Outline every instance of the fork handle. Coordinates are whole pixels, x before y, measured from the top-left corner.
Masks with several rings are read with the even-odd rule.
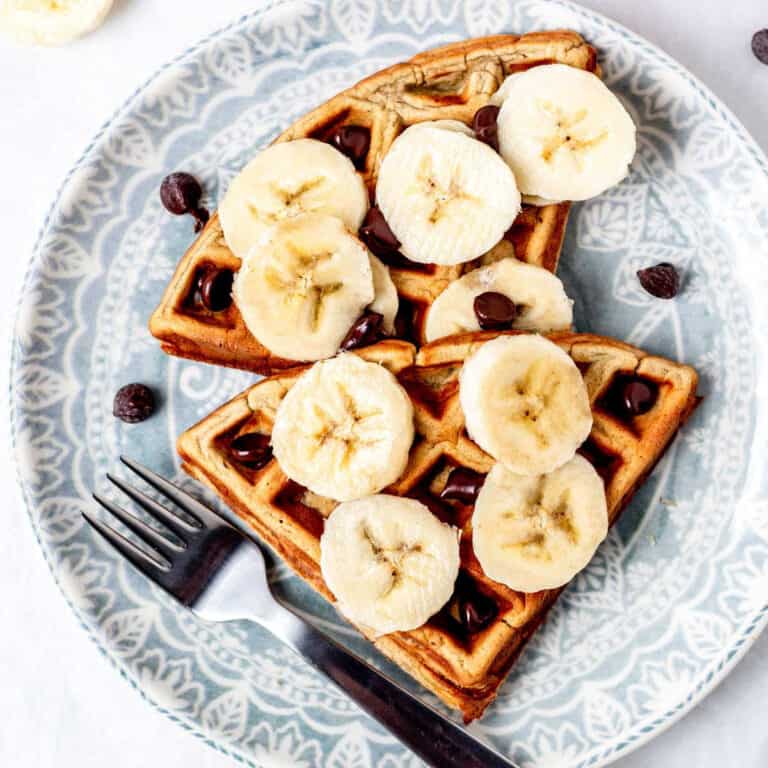
[[[478,740],[464,729],[416,698],[395,682],[286,609],[285,616],[280,616],[273,631],[314,667],[323,673],[368,714],[379,722],[403,743],[429,765],[438,768],[515,768],[514,764]]]

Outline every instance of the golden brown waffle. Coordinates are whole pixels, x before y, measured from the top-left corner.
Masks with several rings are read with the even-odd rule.
[[[374,640],[376,647],[449,705],[462,711],[466,721],[478,718],[492,701],[507,672],[561,590],[524,594],[509,589],[485,577],[474,555],[471,543],[471,507],[438,498],[451,469],[459,465],[486,474],[495,462],[467,437],[458,397],[458,374],[466,355],[499,333],[474,333],[442,339],[417,350],[405,342],[387,341],[358,352],[362,357],[382,363],[395,373],[414,401],[416,436],[405,473],[387,492],[419,498],[442,519],[462,528],[462,565],[458,591],[449,605],[418,630],[394,633]],[[582,451],[604,479],[610,520],[614,521],[696,404],[697,373],[692,369],[607,338],[585,334],[555,334],[549,337],[569,353],[583,373],[594,416],[593,430]],[[187,471],[210,486],[311,585],[328,599],[333,599],[321,576],[319,542],[325,521],[336,503],[315,495],[288,479],[274,460],[256,471],[232,459],[227,448],[235,437],[252,432],[270,434],[279,402],[306,367],[277,374],[255,385],[182,434],[177,445]],[[658,392],[652,409],[641,416],[625,417],[614,407],[615,389],[624,376],[639,377]],[[497,615],[483,629],[471,633],[459,621],[459,600],[492,600]]]
[[[277,138],[279,142],[305,137],[327,140],[342,125],[362,125],[370,129],[371,141],[363,172],[372,200],[379,168],[394,139],[409,125],[426,120],[455,119],[470,124],[476,110],[485,105],[507,74],[556,61],[598,73],[596,51],[577,34],[566,30],[516,35],[503,35],[475,39],[432,50],[372,75],[304,116]],[[215,214],[180,262],[150,322],[150,330],[168,354],[265,373],[290,367],[297,363],[274,356],[248,332],[235,304],[220,312],[211,312],[192,300],[200,272],[212,266],[237,271],[241,261],[227,248],[218,218]],[[522,260],[555,272],[567,223],[569,203],[541,207],[525,206],[507,236],[484,260],[492,260],[513,254]],[[425,265],[391,266],[391,273],[401,299],[402,324],[409,339],[422,342],[425,311],[448,283],[479,264],[479,260],[452,267]]]

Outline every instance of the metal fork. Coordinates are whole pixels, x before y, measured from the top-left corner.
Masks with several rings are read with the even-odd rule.
[[[108,479],[173,535],[168,536],[96,493],[93,498],[150,548],[150,554],[104,522],[83,512],[86,521],[141,572],[202,618],[212,621],[246,619],[259,623],[332,681],[354,701],[429,765],[439,768],[514,768],[513,764],[458,725],[418,699],[392,680],[297,616],[275,598],[267,582],[265,560],[258,545],[214,511],[165,478],[124,456],[120,461],[187,514],[188,520],[119,478],[107,474]]]

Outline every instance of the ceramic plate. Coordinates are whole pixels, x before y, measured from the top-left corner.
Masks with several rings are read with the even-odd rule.
[[[145,327],[178,259],[193,238],[190,219],[168,216],[157,198],[161,178],[171,170],[188,170],[202,179],[211,208],[244,161],[302,113],[368,73],[448,41],[507,31],[573,27],[599,48],[605,80],[629,109],[639,127],[639,151],[629,179],[600,197],[573,208],[560,271],[575,304],[577,329],[610,335],[698,367],[705,399],[582,575],[568,588],[475,731],[525,766],[601,766],[649,739],[693,706],[727,673],[765,624],[768,598],[768,451],[766,401],[755,398],[756,382],[766,369],[768,198],[765,157],[721,103],[679,65],[648,43],[606,19],[565,2],[422,0],[279,2],[212,35],[161,70],[105,125],[66,180],[43,228],[20,306],[13,358],[13,422],[20,477],[31,519],[54,576],[83,625],[120,672],[157,707],[222,751],[260,766],[405,768],[419,762],[264,631],[245,624],[209,625],[188,614],[118,559],[81,521],[93,488],[106,491],[104,476],[123,452],[185,482],[174,453],[175,436],[254,380],[254,376],[166,357]],[[279,588],[344,642],[371,653],[326,605],[278,563],[270,575]],[[149,383],[163,398],[157,415],[142,425],[126,426],[111,416],[112,397],[120,385],[136,380]],[[674,262],[685,276],[682,294],[673,302],[653,299],[639,288],[635,270],[662,261]]]

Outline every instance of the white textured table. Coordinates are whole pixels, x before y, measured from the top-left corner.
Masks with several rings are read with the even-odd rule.
[[[169,768],[215,768],[232,762],[205,746],[151,709],[113,670],[82,631],[52,582],[15,490],[5,495],[0,555],[0,766],[15,768],[64,766],[126,768],[147,765]],[[0,260],[0,300],[6,337],[18,289],[38,228],[61,180],[99,126],[160,64],[215,28],[258,4],[241,0],[140,2],[136,0],[117,0],[114,13],[100,32],[68,48],[50,51],[15,48],[0,40],[0,167],[2,171],[0,221],[6,236]],[[768,151],[768,66],[759,65],[748,48],[752,32],[768,25],[767,0],[591,0],[584,4],[603,12],[650,39],[676,57],[724,99]],[[620,763],[622,768],[682,766],[760,768],[768,765],[768,730],[765,723],[765,691],[768,687],[768,638],[766,634],[718,690],[674,728]],[[5,488],[16,488],[9,460],[7,406],[0,411],[0,480]],[[6,392],[7,368],[2,365],[0,391]]]

